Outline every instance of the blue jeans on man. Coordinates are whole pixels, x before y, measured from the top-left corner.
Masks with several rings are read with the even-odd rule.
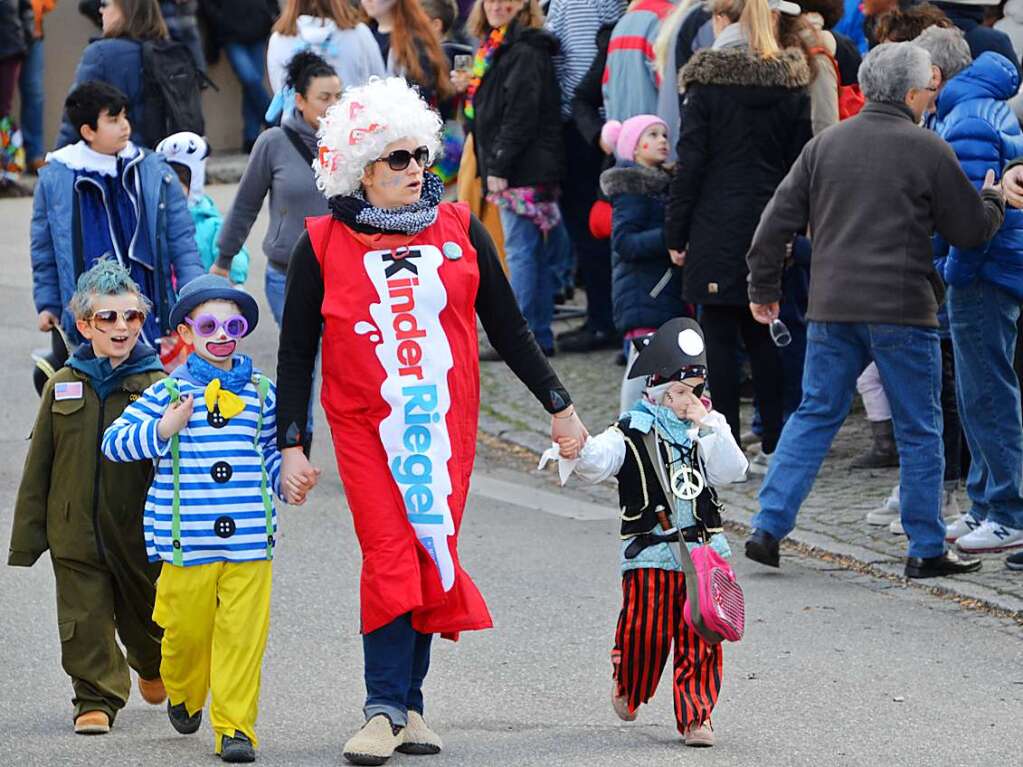
[[[262,40],[254,43],[238,43],[234,42],[225,44],[224,51],[242,87],[243,139],[247,142],[254,142],[261,130],[265,114],[270,103],[271,98],[264,84],[265,75],[266,45]]]
[[[990,283],[978,279],[968,286],[948,288],[947,297],[955,360],[959,414],[972,458],[967,481],[967,491],[972,503],[971,514],[978,520],[986,519],[1009,528],[1023,529],[1023,427],[1020,416],[1021,398],[1019,383],[1013,367],[1020,303],[1013,295]]]
[[[397,618],[390,623],[363,636],[365,670],[364,677],[367,694],[364,712],[367,721],[378,714],[386,714],[393,724],[401,726],[407,725],[407,713],[411,710],[423,715],[424,709],[422,686],[429,669],[432,635],[418,632],[412,627],[410,613]]]
[[[30,162],[44,159],[46,152],[44,133],[44,39],[35,39],[30,43],[20,72],[18,85],[21,103],[21,129],[26,161]]]
[[[504,208],[499,208],[504,238],[504,245],[511,286],[520,309],[541,348],[548,353],[554,349],[554,340],[551,324],[553,319],[554,269],[563,259],[564,252],[570,253],[571,244],[563,221],[545,235],[531,219]]]
[[[941,515],[944,462],[940,400],[941,363],[939,339],[936,329],[887,324],[809,322],[802,402],[785,426],[759,495],[760,510],[753,520],[753,526],[780,540],[793,530],[799,508],[810,492],[826,453],[849,411],[857,378],[871,360],[876,362],[890,402],[901,464],[900,485],[902,523],[909,538],[909,557],[929,558],[943,555],[945,528]]]

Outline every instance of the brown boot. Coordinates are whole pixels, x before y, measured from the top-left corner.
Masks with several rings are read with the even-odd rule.
[[[142,679],[141,675],[138,679],[138,687],[141,697],[148,703],[152,705],[160,705],[165,701],[167,696],[165,688],[161,678],[157,677],[151,680]]]
[[[105,712],[95,710],[82,713],[75,719],[74,730],[76,734],[90,735],[105,734],[109,733],[110,729],[110,720],[108,716]]]
[[[899,457],[894,437],[892,421],[890,420],[870,422],[874,442],[869,450],[851,463],[850,467],[854,469],[887,468],[899,467]]]

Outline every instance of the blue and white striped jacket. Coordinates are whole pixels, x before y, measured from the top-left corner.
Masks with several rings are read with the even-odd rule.
[[[175,378],[181,395],[194,396],[194,410],[188,424],[179,434],[181,543],[184,566],[223,561],[237,562],[267,559],[267,522],[261,489],[262,469],[261,460],[265,460],[269,492],[280,496],[281,456],[276,444],[276,390],[271,382],[263,407],[263,423],[256,449],[256,431],[260,404],[257,386],[251,381],[240,394],[245,403],[245,410],[218,428],[212,425],[204,398],[204,388],[183,378]],[[157,469],[147,497],[144,513],[144,536],[150,561],[173,562],[172,530],[173,475],[170,440],[161,440],[156,426],[172,399],[163,380],[151,385],[104,433],[101,450],[111,461],[120,462],[153,459]],[[273,537],[276,541],[277,518],[275,507],[272,514]]]

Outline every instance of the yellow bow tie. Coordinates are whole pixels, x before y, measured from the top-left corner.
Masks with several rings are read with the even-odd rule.
[[[211,413],[217,406],[221,416],[226,419],[230,419],[239,414],[245,409],[245,404],[241,397],[229,391],[221,389],[221,380],[217,378],[211,381],[205,389],[204,394],[207,410]]]

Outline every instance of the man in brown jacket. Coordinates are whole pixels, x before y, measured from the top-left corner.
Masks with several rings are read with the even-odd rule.
[[[760,511],[753,521],[754,532],[745,547],[748,558],[777,568],[779,540],[789,533],[833,439],[849,410],[857,377],[871,360],[876,362],[891,403],[901,464],[900,485],[902,522],[909,538],[906,577],[921,578],[979,570],[980,561],[963,559],[945,548],[941,503],[943,463],[940,402],[941,365],[936,313],[943,290],[932,263],[931,236],[936,229],[953,245],[972,249],[994,236],[1004,217],[1004,200],[990,171],[980,195],[963,173],[950,146],[918,125],[935,92],[928,53],[906,42],[878,46],[863,60],[859,82],[868,102],[859,116],[831,128],[810,141],[764,211],[748,255],[750,308],[757,320],[766,324],[777,318],[786,247],[795,234],[810,230],[814,241],[808,314],[809,324],[802,402],[785,427],[759,495]]]

